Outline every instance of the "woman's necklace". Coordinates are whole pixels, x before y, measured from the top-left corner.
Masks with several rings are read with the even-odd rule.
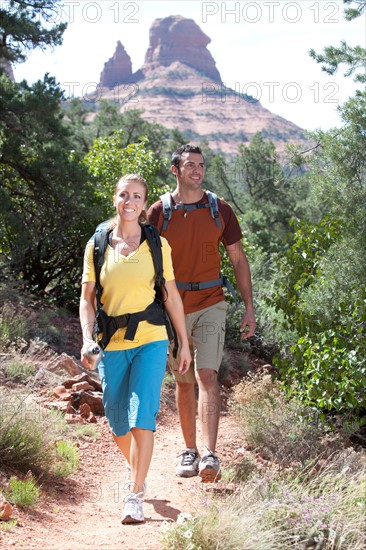
[[[141,236],[141,230],[137,233],[128,237],[124,237],[123,235],[118,236],[117,231],[112,233],[112,246],[115,245],[115,247],[121,249],[125,251],[129,250],[136,250],[140,244]]]

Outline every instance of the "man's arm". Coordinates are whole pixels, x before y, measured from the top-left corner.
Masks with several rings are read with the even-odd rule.
[[[238,288],[245,305],[245,312],[240,330],[243,339],[246,339],[254,335],[254,333],[256,326],[254,309],[253,305],[252,290],[251,276],[249,264],[243,249],[241,241],[238,241],[231,245],[226,245],[226,249],[230,260],[233,266],[235,276]]]

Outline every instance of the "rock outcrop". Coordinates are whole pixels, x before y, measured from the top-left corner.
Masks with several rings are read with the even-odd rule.
[[[108,88],[112,88],[120,84],[131,82],[132,72],[132,65],[131,60],[124,47],[119,40],[114,54],[104,65],[104,68],[100,76],[100,86]]]
[[[248,143],[255,133],[262,132],[262,136],[274,142],[279,153],[283,152],[288,143],[303,145],[308,142],[302,129],[263,107],[259,101],[247,95],[241,90],[228,89],[222,82],[214,60],[207,48],[210,40],[193,20],[178,16],[170,16],[153,22],[150,31],[150,41],[143,66],[136,73],[131,73],[129,69],[116,69],[127,56],[122,45],[118,45],[115,55],[105,66],[97,95],[98,99],[106,99],[119,104],[121,113],[131,108],[141,110],[143,118],[171,129],[178,129],[182,132],[187,132],[192,141],[200,142],[205,141],[213,151],[223,153],[229,158],[237,154],[239,144]]]
[[[157,19],[151,24],[149,46],[145,56],[145,63],[141,71],[150,66],[162,66],[167,67],[177,61],[182,63],[198,71],[211,80],[221,83],[221,77],[214,60],[206,46],[212,41],[199,27],[192,19],[188,19],[181,16],[172,16],[161,19]]]

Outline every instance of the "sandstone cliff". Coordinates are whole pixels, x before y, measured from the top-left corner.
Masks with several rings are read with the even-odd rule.
[[[158,123],[168,128],[183,131],[193,140],[200,141],[206,140],[213,150],[219,150],[228,155],[235,155],[239,143],[248,142],[255,133],[261,131],[264,138],[272,139],[279,151],[283,150],[286,143],[296,143],[305,141],[304,133],[299,127],[264,108],[259,101],[237,91],[227,89],[222,82],[214,60],[207,49],[210,39],[205,35],[194,21],[180,16],[171,16],[166,18],[154,20],[150,30],[150,41],[143,66],[133,74],[124,69],[119,72],[116,66],[128,57],[122,45],[118,44],[113,63],[105,64],[97,97],[117,102],[122,113],[125,109],[139,109],[143,111],[142,116],[148,121]]]

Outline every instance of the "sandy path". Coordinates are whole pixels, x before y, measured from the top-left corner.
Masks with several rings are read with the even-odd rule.
[[[161,414],[155,440],[154,456],[147,480],[148,488],[144,504],[145,524],[123,526],[120,521],[123,505],[125,472],[123,459],[111,438],[104,418],[100,420],[101,437],[93,442],[81,442],[80,447],[80,467],[77,473],[53,487],[54,492],[45,496],[43,504],[35,510],[27,513],[16,511],[19,524],[14,531],[0,534],[0,547],[29,549],[38,548],[45,550],[100,550],[157,550],[161,548],[160,535],[160,528],[164,520],[175,521],[180,513],[199,513],[206,508],[210,495],[198,477],[187,479],[178,478],[174,474],[177,457],[182,448],[182,440],[177,418],[174,412],[165,407]],[[240,439],[240,431],[230,417],[223,416],[220,425],[218,452],[225,461],[242,443]]]

